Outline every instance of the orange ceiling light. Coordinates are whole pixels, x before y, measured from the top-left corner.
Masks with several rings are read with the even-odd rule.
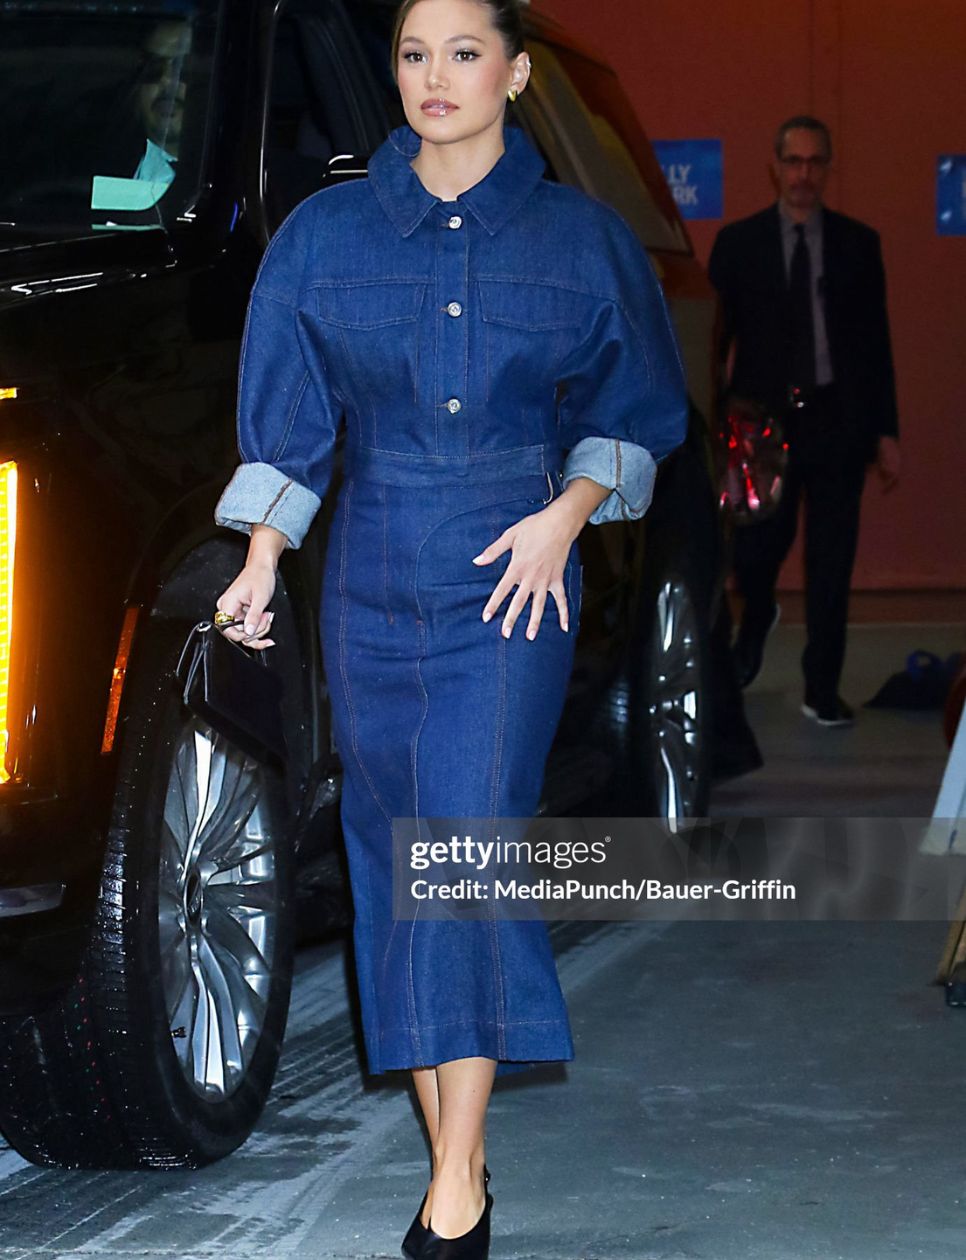
[[[13,590],[16,540],[17,502],[17,465],[15,461],[0,462],[0,784],[8,782],[10,777],[7,761],[10,729],[9,708],[9,694],[13,613]]]

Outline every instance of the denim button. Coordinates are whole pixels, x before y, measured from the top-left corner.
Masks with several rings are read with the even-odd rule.
[[[448,223],[449,228],[454,229],[458,229],[462,224],[462,217],[458,215],[454,215],[449,218]]]
[[[459,316],[462,312],[462,307],[460,303],[455,301],[449,303],[446,309],[449,315],[455,317]]]
[[[456,397],[448,399],[445,405],[450,412],[455,414],[457,412],[461,409],[461,402]]]

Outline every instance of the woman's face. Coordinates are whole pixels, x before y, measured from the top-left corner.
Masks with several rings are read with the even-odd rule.
[[[521,90],[526,81],[526,53],[511,61],[507,59],[502,38],[491,22],[489,7],[474,0],[419,0],[406,16],[400,35],[396,73],[407,121],[422,138],[445,144],[475,135],[503,119],[507,91],[512,85]]]

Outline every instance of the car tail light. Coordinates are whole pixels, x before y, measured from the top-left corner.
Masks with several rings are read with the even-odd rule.
[[[10,727],[9,710],[9,693],[11,666],[11,645],[13,618],[13,593],[17,511],[17,464],[12,460],[0,464],[0,783],[9,782],[10,776],[7,766]]]

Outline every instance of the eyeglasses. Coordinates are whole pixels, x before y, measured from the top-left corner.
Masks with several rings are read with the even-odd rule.
[[[779,159],[780,163],[788,169],[800,167],[806,167],[810,169],[820,169],[826,167],[830,160],[828,156],[818,155],[807,157],[792,155],[783,156]]]

